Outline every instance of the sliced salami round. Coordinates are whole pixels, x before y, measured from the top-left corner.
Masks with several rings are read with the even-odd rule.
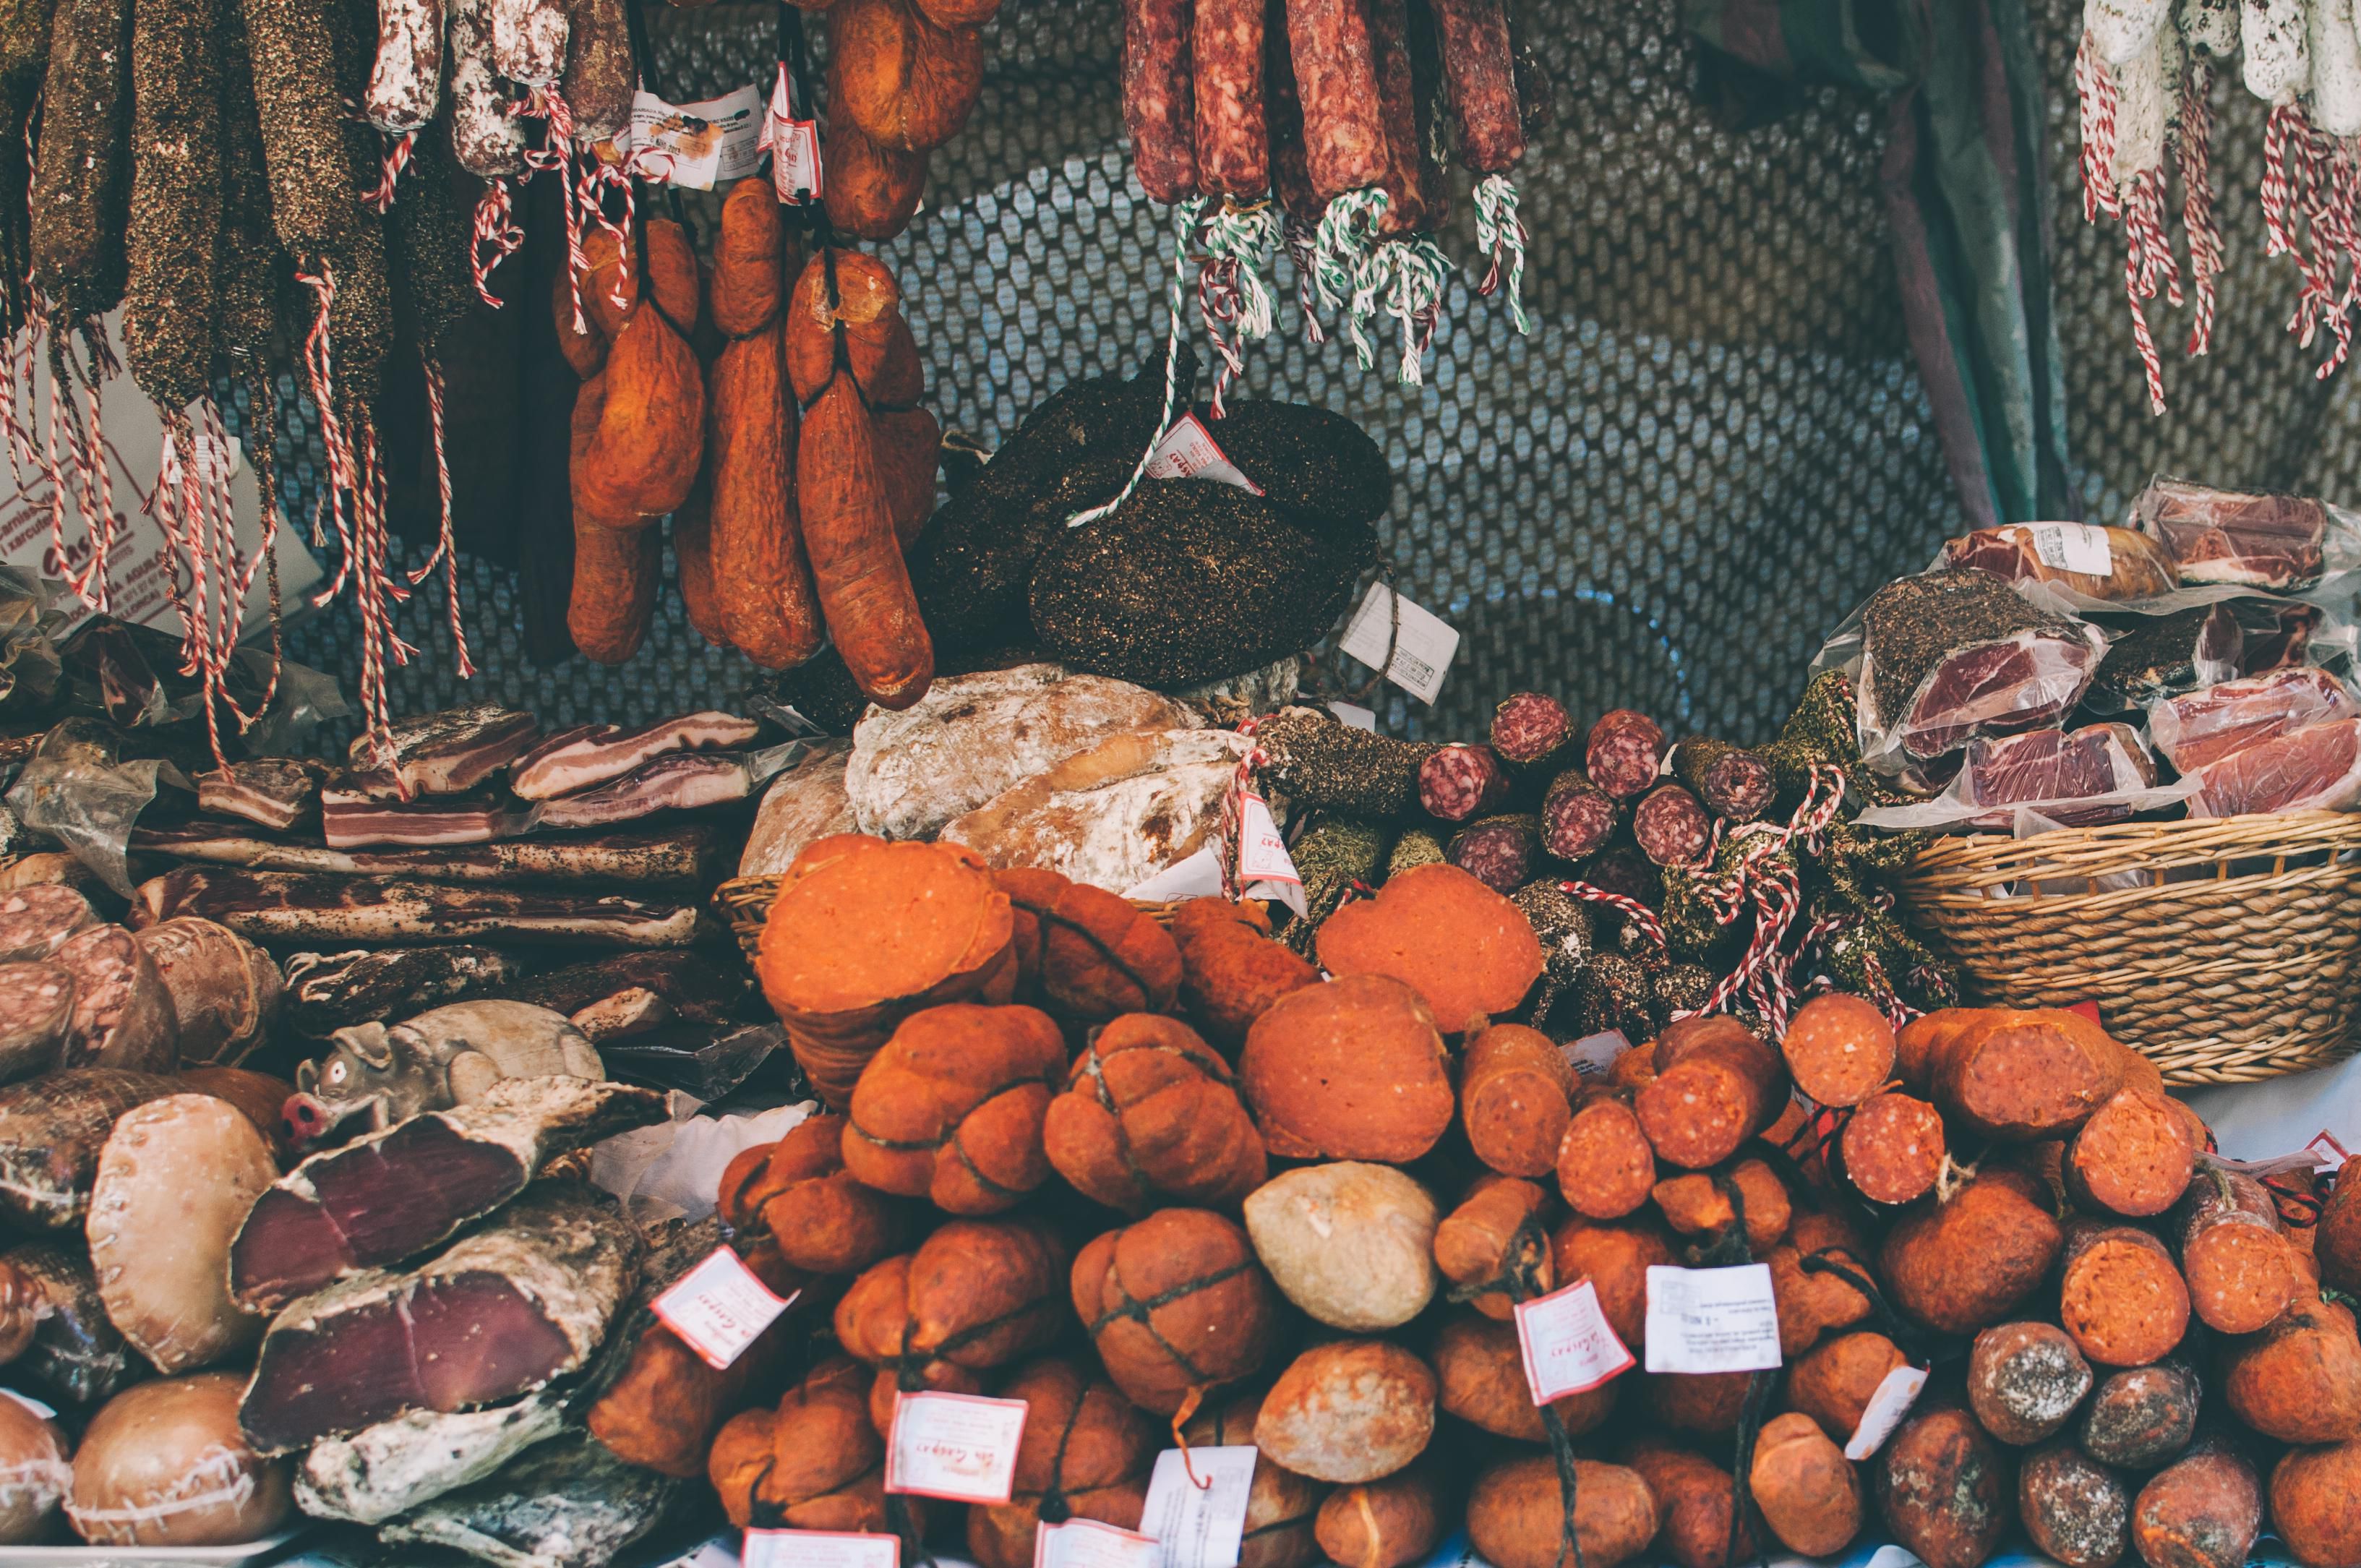
[[[48,961],[0,963],[0,1081],[12,1081],[43,1072],[57,1065],[58,1053],[71,1023],[74,989],[73,974],[62,965]]]
[[[71,938],[97,924],[97,917],[82,894],[68,885],[52,883],[29,886],[0,896],[0,962],[29,961],[50,958]]]
[[[124,927],[109,925],[85,930],[59,949],[55,961],[72,974],[74,988],[72,1014],[57,1065],[61,1068],[105,1068],[169,1074],[178,1066],[178,1024],[172,999],[153,961]]]
[[[1618,800],[1632,799],[1645,793],[1658,777],[1664,747],[1664,731],[1650,718],[1634,710],[1618,709],[1608,712],[1593,726],[1587,740],[1585,766],[1589,781]]]
[[[1697,861],[1711,841],[1711,817],[1694,795],[1678,783],[1664,783],[1649,791],[1632,810],[1633,835],[1649,859],[1660,867],[1686,864]]]

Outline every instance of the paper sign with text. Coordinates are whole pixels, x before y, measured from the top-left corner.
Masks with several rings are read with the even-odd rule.
[[[1266,492],[1232,463],[1210,430],[1193,412],[1183,414],[1170,426],[1154,448],[1145,470],[1147,477],[1161,479],[1202,478],[1226,483],[1258,496]]]
[[[969,1503],[1005,1504],[1010,1499],[1018,1445],[1028,1409],[1025,1401],[933,1391],[901,1394],[897,1399],[886,1459],[884,1490]]]
[[[1782,1365],[1776,1310],[1770,1270],[1766,1264],[1692,1269],[1652,1265],[1646,1272],[1645,1368],[1652,1373],[1720,1373],[1770,1369]]]
[[[2112,569],[2112,546],[2105,529],[2097,526],[2065,522],[2043,522],[2026,525],[2037,559],[2053,569],[2091,576],[2105,576]]]
[[[816,121],[799,112],[785,63],[780,64],[757,142],[757,149],[771,153],[774,192],[783,204],[798,205],[823,193],[823,167]]]
[[[1603,1075],[1612,1068],[1615,1062],[1631,1047],[1628,1038],[1619,1030],[1609,1030],[1578,1039],[1562,1047],[1563,1053],[1579,1076],[1587,1077]]]
[[[1162,1551],[1158,1541],[1149,1536],[1092,1519],[1075,1519],[1058,1524],[1044,1523],[1037,1530],[1034,1568],[1160,1568]]]
[[[1339,641],[1341,650],[1372,669],[1382,671],[1387,679],[1423,702],[1433,703],[1460,641],[1458,630],[1380,582],[1371,585]],[[1399,605],[1399,627],[1395,627],[1393,605]]]
[[[1633,1358],[1603,1314],[1593,1282],[1587,1278],[1543,1297],[1518,1303],[1513,1310],[1525,1376],[1536,1408],[1598,1387],[1634,1365]]]
[[[1140,1527],[1163,1548],[1163,1568],[1237,1568],[1257,1453],[1251,1444],[1162,1451],[1157,1459]]]
[[[891,1534],[780,1530],[748,1530],[744,1541],[743,1568],[897,1568],[900,1541]]]
[[[713,99],[676,106],[644,90],[635,93],[629,122],[608,147],[633,175],[686,189],[710,190],[718,183],[742,179],[758,169],[763,156],[762,134],[766,115],[763,95],[750,84]]]
[[[697,1264],[654,1300],[651,1310],[670,1330],[710,1365],[719,1370],[729,1368],[790,1304],[799,1291],[783,1299],[772,1293],[726,1245]]]
[[[1872,1458],[1907,1413],[1928,1379],[1929,1370],[1905,1365],[1890,1370],[1873,1392],[1853,1433],[1843,1447],[1846,1458],[1858,1462]]]

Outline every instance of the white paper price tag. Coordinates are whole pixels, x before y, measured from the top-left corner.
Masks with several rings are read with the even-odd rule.
[[[1536,1408],[1596,1387],[1631,1367],[1635,1361],[1602,1313],[1593,1281],[1585,1278],[1543,1297],[1516,1304],[1514,1318],[1526,1379]]]
[[[1266,492],[1228,459],[1227,455],[1206,425],[1193,412],[1183,414],[1170,427],[1155,447],[1145,470],[1147,477],[1161,479],[1199,478],[1216,480],[1260,496]]]
[[[1034,1568],[1159,1568],[1163,1552],[1156,1539],[1095,1520],[1078,1519],[1057,1524],[1043,1524],[1037,1531]]]
[[[1299,916],[1305,913],[1307,905],[1301,880],[1265,799],[1250,792],[1243,797],[1240,828],[1238,880],[1245,896],[1283,903]]]
[[[780,64],[757,142],[757,149],[772,153],[772,175],[774,192],[783,204],[797,205],[823,192],[823,171],[816,121],[798,112],[786,66]]]
[[[2103,527],[2059,521],[2026,524],[2037,559],[2053,569],[2094,576],[2106,576],[2112,569],[2112,546]]]
[[[1774,1368],[1781,1365],[1776,1308],[1769,1266],[1762,1263],[1725,1267],[1691,1269],[1653,1265],[1646,1271],[1645,1369],[1653,1373],[1719,1373]]]
[[[1853,1433],[1843,1447],[1846,1457],[1856,1462],[1869,1459],[1878,1451],[1912,1407],[1929,1377],[1928,1370],[1906,1365],[1890,1371],[1873,1392]]]
[[[630,120],[611,144],[618,161],[635,176],[678,187],[704,190],[752,174],[760,164],[764,97],[750,84],[712,99],[676,106],[645,91],[635,92]]]
[[[1387,679],[1426,703],[1433,703],[1460,640],[1458,630],[1380,582],[1372,584],[1348,624],[1337,646],[1359,662],[1384,673]],[[1399,605],[1399,630],[1395,630],[1389,600]],[[1388,660],[1390,633],[1391,659]]]
[[[1376,730],[1377,716],[1372,709],[1351,703],[1333,700],[1326,704],[1333,715],[1346,726],[1371,732]]]
[[[1604,1075],[1631,1046],[1628,1038],[1619,1030],[1609,1030],[1584,1037],[1562,1047],[1569,1063],[1581,1077]]]
[[[1162,1545],[1164,1568],[1236,1568],[1241,1553],[1244,1530],[1257,1452],[1252,1444],[1163,1451],[1157,1459],[1144,1509],[1141,1530]]]
[[[1010,1498],[1017,1451],[1027,1412],[1026,1401],[923,1390],[901,1395],[897,1399],[886,1459],[884,1490],[961,1502],[1005,1505]]]
[[[715,1369],[727,1369],[788,1306],[799,1291],[783,1299],[772,1293],[725,1245],[687,1272],[652,1303],[652,1310],[674,1333]]]
[[[742,1568],[898,1568],[899,1540],[891,1534],[778,1530],[749,1530],[745,1536]]]

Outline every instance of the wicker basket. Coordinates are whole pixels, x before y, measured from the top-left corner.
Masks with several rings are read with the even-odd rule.
[[[2153,1058],[2169,1084],[2237,1083],[2323,1066],[2353,1051],[2361,1001],[2361,814],[2303,812],[2059,830],[2020,840],[1986,836],[1946,838],[1916,857],[1901,883],[1912,922],[1934,934],[1961,966],[1968,1002],[2028,1007],[2094,1002],[2109,1032]],[[2128,876],[2138,883],[2109,891],[1999,895],[2031,878],[2051,884]]]
[[[735,878],[718,886],[713,899],[750,963],[757,957],[763,925],[783,878],[777,874]],[[1168,925],[1180,901],[1162,902],[1132,900],[1134,906],[1150,915],[1159,925]]]

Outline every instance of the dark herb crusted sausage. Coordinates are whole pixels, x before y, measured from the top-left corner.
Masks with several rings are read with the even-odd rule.
[[[183,0],[172,5],[141,5],[135,9],[132,47],[133,159],[125,321],[125,358],[134,380],[159,405],[176,411],[209,393],[224,207],[222,197],[222,0]]]
[[[104,314],[120,302],[125,285],[130,179],[129,130],[131,7],[127,0],[61,0],[53,19],[48,69],[42,93],[42,125],[31,192],[31,233],[34,278],[43,291],[76,316]]]
[[[1126,128],[1133,141],[1135,168],[1142,188],[1158,203],[1173,203],[1198,194],[1190,0],[1125,0],[1125,40],[1121,79]]]
[[[374,187],[380,173],[380,138],[365,122],[339,115],[336,126],[343,156],[344,194],[353,212],[343,240],[329,250],[335,292],[332,311],[337,388],[361,404],[376,402],[394,334],[391,283],[387,263],[386,225],[381,215],[359,203],[357,193]],[[325,0],[326,43],[332,55],[335,104],[358,103],[366,92],[376,34],[373,0]]]
[[[223,229],[216,296],[215,345],[235,375],[251,378],[265,373],[280,313],[280,289],[285,266],[273,226],[269,190],[242,10],[236,3],[223,6],[223,62],[221,92]],[[258,406],[252,411],[267,419],[269,411]]]
[[[416,337],[432,354],[444,352],[445,333],[468,318],[477,302],[467,254],[471,236],[470,206],[463,189],[474,182],[464,178],[445,138],[426,136],[416,144],[391,211],[388,244],[416,314]]]
[[[1323,203],[1351,191],[1380,185],[1388,170],[1388,154],[1375,55],[1363,0],[1288,0],[1288,34],[1294,82],[1302,115],[1308,171],[1313,194]]]
[[[1459,128],[1460,159],[1466,167],[1481,174],[1506,172],[1521,157],[1524,142],[1514,71],[1514,60],[1503,0],[1431,0],[1436,21],[1444,68]]]
[[[337,0],[236,0],[243,15],[269,190],[272,222],[282,247],[299,261],[313,260],[343,245],[364,216],[345,142],[336,58],[329,18]]]
[[[1206,194],[1253,198],[1262,196],[1270,186],[1270,137],[1264,107],[1265,0],[1196,0],[1191,42],[1191,69],[1194,87],[1195,151],[1199,188]]]
[[[576,139],[596,141],[611,137],[628,122],[636,84],[624,0],[569,0],[570,25],[566,67],[560,88],[572,115]]]
[[[29,303],[27,284],[32,264],[29,214],[33,172],[27,134],[48,66],[53,15],[53,0],[9,0],[0,6],[0,336],[13,335],[24,322]]]

